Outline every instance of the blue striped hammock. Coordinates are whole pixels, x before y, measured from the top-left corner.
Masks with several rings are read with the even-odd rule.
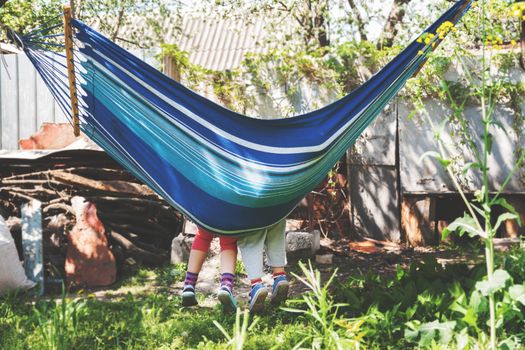
[[[226,235],[238,235],[269,226],[285,218],[306,194],[313,189],[403,86],[424,64],[428,55],[471,6],[472,0],[458,1],[418,38],[366,83],[342,99],[316,111],[295,117],[271,120],[251,118],[226,109],[191,91],[134,56],[80,21],[72,20],[75,45],[75,62],[80,115],[80,129],[127,169],[180,211],[205,228]],[[65,113],[71,115],[65,56],[56,53],[48,46],[59,45],[44,41],[56,26],[52,25],[17,38]]]

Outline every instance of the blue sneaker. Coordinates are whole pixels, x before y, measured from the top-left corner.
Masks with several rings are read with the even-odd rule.
[[[249,303],[249,308],[250,312],[256,313],[262,311],[264,308],[264,302],[268,294],[268,290],[263,283],[256,283],[252,288],[249,295],[250,296]]]
[[[237,307],[237,303],[230,289],[226,286],[221,286],[219,289],[218,294],[218,298],[223,307],[223,311],[226,313],[231,313],[235,311]]]
[[[271,302],[274,305],[278,305],[285,301],[287,299],[289,287],[289,283],[287,280],[285,275],[277,276],[274,280],[272,291]]]
[[[190,285],[186,285],[183,290],[181,296],[182,302],[182,306],[188,307],[189,306],[194,306],[198,304],[196,297],[195,291],[194,287]]]

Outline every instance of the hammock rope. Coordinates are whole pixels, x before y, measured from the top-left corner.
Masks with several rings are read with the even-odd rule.
[[[470,7],[473,0],[459,0],[418,38],[364,84],[343,98],[321,109],[296,117],[277,119],[259,119],[241,115],[222,107],[191,91],[134,56],[85,24],[73,19],[71,23],[74,30],[74,61],[78,92],[80,129],[127,169],[175,207],[203,227],[223,235],[239,235],[274,224],[287,216],[305,195],[324,179],[325,175],[405,84],[424,64],[429,53],[436,47]],[[26,36],[20,36],[27,54],[65,114],[71,116],[65,56],[48,50],[61,48],[52,31],[56,26],[51,29],[40,28]]]

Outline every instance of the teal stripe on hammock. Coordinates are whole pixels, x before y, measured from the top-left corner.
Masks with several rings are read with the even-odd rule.
[[[346,151],[349,144],[353,144],[361,131],[351,133],[350,139],[341,138],[330,152],[336,155],[325,158],[325,161],[318,163],[313,167],[307,171],[295,176],[287,176],[293,179],[288,183],[296,183],[297,187],[290,189],[290,185],[287,192],[296,195],[298,191],[303,191],[311,186],[312,183],[318,183],[324,176],[317,177],[312,175],[326,172],[331,169],[331,161],[337,161]],[[384,95],[365,112],[359,119],[354,130],[363,129],[367,127],[374,118],[389,101],[392,96],[402,87],[404,83],[413,73],[419,67],[416,67],[408,70],[396,83],[386,90]],[[171,147],[172,143],[159,147],[159,153],[164,154],[163,157],[169,161],[178,165],[178,169],[181,169],[180,159],[173,159],[172,154],[169,150],[164,148],[166,146]],[[152,135],[159,136],[154,130],[150,133],[144,133],[145,130],[150,130],[150,126],[141,128],[138,124],[134,131],[138,131],[138,137],[146,137],[150,140]],[[186,137],[184,133],[179,132],[178,135],[170,135],[180,141],[184,151],[188,145],[181,140],[185,138],[196,146],[202,146],[190,138]],[[275,197],[285,201],[295,198],[293,196],[285,197],[285,191],[269,191],[268,196]],[[271,199],[266,202],[261,202],[262,194],[257,192],[258,200],[258,204],[263,207],[269,205],[278,203]],[[192,176],[197,161],[194,158],[194,163],[187,163],[188,176]],[[119,106],[114,100],[106,99],[106,106],[112,110]],[[116,88],[109,87],[107,92],[103,88],[101,94],[108,97],[115,94],[110,93],[111,89],[118,91]],[[207,191],[213,195],[219,196],[225,200],[224,193],[231,194],[230,191],[215,194],[216,191]],[[170,124],[162,118],[157,118],[157,123],[163,123],[167,130]],[[204,178],[204,180],[198,179],[195,183],[202,187],[203,182],[205,184],[209,183],[209,179]],[[232,201],[232,203],[244,205],[253,206],[253,203],[247,202]],[[129,114],[129,118],[125,118],[129,125],[133,125],[133,115]],[[194,153],[190,151],[188,154],[199,154],[198,148],[193,147]],[[254,193],[254,187],[244,189],[250,193]],[[138,105],[126,107],[135,107],[132,109],[138,109]],[[163,130],[162,124],[156,129]],[[147,117],[146,111],[140,115]],[[157,126],[153,120],[151,126]],[[244,178],[250,178],[245,172]],[[96,85],[99,88],[104,85],[97,82],[101,85]],[[125,100],[130,101],[126,98],[131,96],[124,96]],[[151,117],[156,118],[154,112]],[[90,88],[88,83],[85,88]],[[206,159],[206,154],[202,156]],[[305,179],[311,179],[306,182]],[[96,77],[100,77],[99,73]],[[124,116],[128,113],[123,113]],[[205,168],[200,169],[205,171]],[[421,63],[416,61],[414,63]],[[217,187],[216,185],[212,190]]]

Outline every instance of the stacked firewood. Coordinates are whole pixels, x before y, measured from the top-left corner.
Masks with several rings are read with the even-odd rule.
[[[21,225],[21,208],[23,204],[35,199],[42,203],[44,257],[47,276],[62,278],[67,248],[67,235],[76,223],[75,211],[72,206],[71,199],[76,196],[83,197],[87,201],[95,204],[98,217],[103,224],[110,243],[110,247],[118,262],[122,263],[130,258],[143,263],[156,266],[168,262],[172,239],[181,231],[183,221],[181,215],[157,195],[114,162],[104,152],[78,151],[74,154],[56,154],[45,159],[29,160],[0,160],[0,214],[9,218],[8,224],[20,247]]]

